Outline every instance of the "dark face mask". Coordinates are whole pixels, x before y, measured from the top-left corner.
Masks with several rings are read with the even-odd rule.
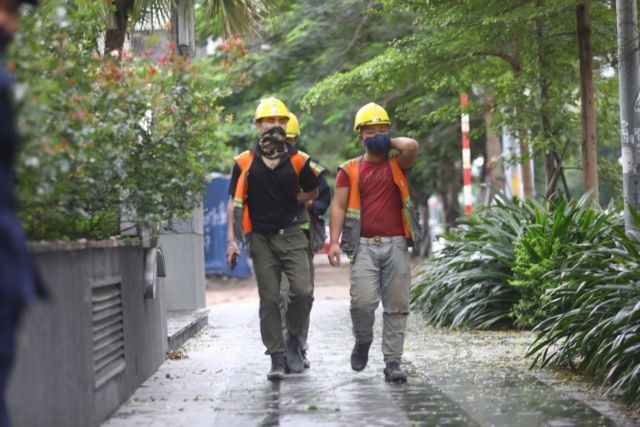
[[[262,156],[271,159],[282,157],[286,152],[286,132],[281,126],[274,126],[262,134],[258,143],[260,150]]]
[[[367,138],[364,141],[365,147],[370,151],[375,152],[382,153],[386,152],[390,150],[390,135],[380,134],[375,136]]]
[[[0,56],[2,57],[6,56],[6,54],[8,47],[13,40],[13,34],[6,33],[4,30],[0,29]]]

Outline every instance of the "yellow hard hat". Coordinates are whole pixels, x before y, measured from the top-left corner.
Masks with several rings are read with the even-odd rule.
[[[287,124],[286,133],[286,137],[289,138],[295,138],[300,135],[300,127],[299,122],[296,116],[291,112],[289,112],[289,120]]]
[[[373,125],[382,124],[391,125],[388,115],[384,108],[379,105],[375,103],[368,103],[359,109],[356,115],[355,119],[354,130],[358,131],[360,127],[367,125]]]
[[[283,102],[278,99],[274,97],[271,97],[261,100],[256,109],[254,117],[254,122],[267,117],[289,117],[289,112],[287,108]]]

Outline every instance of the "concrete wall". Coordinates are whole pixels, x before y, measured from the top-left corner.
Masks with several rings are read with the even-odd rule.
[[[174,225],[171,230],[167,229],[161,230],[161,235],[159,239],[159,245],[162,249],[165,258],[167,275],[165,279],[168,310],[193,310],[205,307],[205,276],[204,255],[203,218],[202,209],[197,209],[190,220],[180,222]]]
[[[166,310],[164,286],[160,281],[156,299],[143,299],[143,249],[134,243],[127,246],[120,242],[97,242],[80,244],[67,244],[60,249],[45,245],[35,248],[37,262],[52,299],[48,302],[40,302],[31,307],[23,320],[18,340],[18,355],[8,390],[8,407],[14,426],[83,426],[97,426],[135,391],[137,387],[157,369],[164,360],[167,347]],[[113,331],[105,348],[100,349],[98,332],[101,313],[111,314],[117,312],[108,320],[114,324],[103,330]],[[115,307],[100,309],[101,290],[116,290]],[[115,359],[98,371],[94,361],[107,352],[111,354],[107,360]]]

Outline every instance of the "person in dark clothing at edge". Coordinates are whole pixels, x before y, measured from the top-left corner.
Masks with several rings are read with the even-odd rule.
[[[313,301],[314,275],[314,266],[313,262],[314,254],[321,249],[324,245],[326,237],[325,222],[323,216],[329,208],[331,201],[331,193],[330,188],[325,178],[325,169],[320,165],[312,160],[310,163],[311,168],[318,179],[319,187],[319,194],[317,198],[308,202],[304,205],[301,205],[301,215],[310,219],[300,225],[309,241],[309,257],[310,273],[312,289],[312,303]],[[290,112],[289,119],[286,130],[286,141],[299,149],[300,124],[296,116]],[[307,357],[308,347],[308,334],[310,322],[307,320],[301,338],[302,353],[304,368],[306,369],[310,368],[310,362]],[[286,313],[286,309],[288,302],[288,282],[283,277],[282,296],[282,314]],[[286,326],[283,321],[283,329],[286,337]]]
[[[307,219],[301,216],[300,206],[319,196],[318,179],[311,168],[309,156],[285,141],[285,129],[290,115],[283,102],[272,96],[260,102],[255,110],[254,123],[260,135],[256,145],[236,157],[229,188],[228,221],[227,233],[228,247],[226,253],[228,265],[232,268],[235,258],[242,254],[235,239],[240,238],[249,245],[249,252],[252,258],[258,285],[260,304],[259,310],[261,338],[271,359],[271,369],[266,377],[271,381],[284,380],[285,367],[295,373],[303,372],[304,368],[300,338],[308,321],[312,303],[312,290],[308,254],[309,242],[299,225]],[[289,296],[290,302],[286,313],[287,343],[285,348],[281,326],[280,296],[281,276],[284,272],[290,285]]]
[[[9,427],[10,423],[5,397],[16,349],[15,338],[19,321],[26,307],[39,296],[44,296],[44,291],[39,281],[34,263],[28,253],[24,233],[15,213],[13,165],[15,161],[19,139],[10,100],[11,77],[6,68],[5,60],[7,48],[19,26],[19,9],[22,4],[36,5],[38,0],[0,0],[0,88],[0,304],[0,427]]]

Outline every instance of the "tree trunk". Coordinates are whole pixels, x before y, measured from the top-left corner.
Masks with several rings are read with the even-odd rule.
[[[531,157],[526,132],[520,132],[519,139],[521,159],[522,180],[523,186],[523,192],[525,197],[535,197],[535,188],[533,180],[533,172],[531,166]]]
[[[113,16],[115,23],[115,28],[108,28],[105,37],[105,54],[108,54],[114,50],[121,52],[123,47],[126,34],[129,17],[129,14],[133,8],[135,0],[115,0],[115,11]]]
[[[460,216],[459,196],[461,185],[459,174],[452,162],[445,170],[441,170],[441,176],[446,177],[449,184],[445,190],[440,193],[442,199],[444,214],[444,224],[445,230],[449,230],[451,228],[456,226],[457,221]]]
[[[517,135],[519,144],[520,152],[521,176],[523,188],[523,196],[526,198],[535,197],[535,187],[533,177],[533,171],[531,165],[531,154],[528,141],[528,129],[526,128],[526,124],[519,124],[517,131]],[[516,109],[516,113],[518,117],[523,117],[522,109],[519,105]]]
[[[555,192],[558,180],[555,175],[560,173],[562,166],[561,164],[556,164],[556,149],[547,108],[549,97],[549,81],[544,77],[545,67],[545,60],[541,58],[545,55],[541,53],[539,66],[541,67],[540,82],[540,114],[543,136],[549,146],[545,151],[544,156],[545,182],[546,185],[545,192],[550,198]]]
[[[543,20],[539,18],[535,20],[538,61],[538,76],[540,91],[540,118],[543,137],[548,145],[544,153],[545,187],[545,194],[552,195],[555,191],[558,180],[556,175],[562,165],[556,164],[555,158],[556,148],[554,144],[553,133],[551,127],[551,121],[549,117],[548,106],[550,97],[549,92],[549,83],[546,72],[549,66],[547,59],[547,53],[545,49],[545,40],[546,34]],[[543,7],[545,0],[537,0],[536,7]]]
[[[505,179],[504,171],[502,163],[498,162],[501,157],[502,151],[502,147],[500,139],[495,133],[492,128],[493,116],[493,101],[490,95],[483,93],[484,107],[484,115],[486,142],[486,166],[489,176],[491,186],[500,191],[504,191]]]
[[[528,131],[526,127],[526,123],[519,125],[517,129],[515,129],[519,141],[521,169],[521,176],[523,187],[523,196],[526,198],[535,196],[535,187],[533,179],[533,171],[531,165],[531,154],[529,149],[528,136]],[[521,55],[518,53],[513,55],[512,69],[517,78],[522,71],[522,60]],[[521,105],[516,108],[516,115],[519,117],[524,117]]]
[[[590,13],[590,0],[584,0],[582,5],[577,6],[576,10],[581,82],[581,110],[582,132],[582,157],[583,179],[583,191],[585,192],[593,190],[593,200],[599,201],[598,188],[597,149],[596,130],[595,97],[592,63],[591,28]]]

